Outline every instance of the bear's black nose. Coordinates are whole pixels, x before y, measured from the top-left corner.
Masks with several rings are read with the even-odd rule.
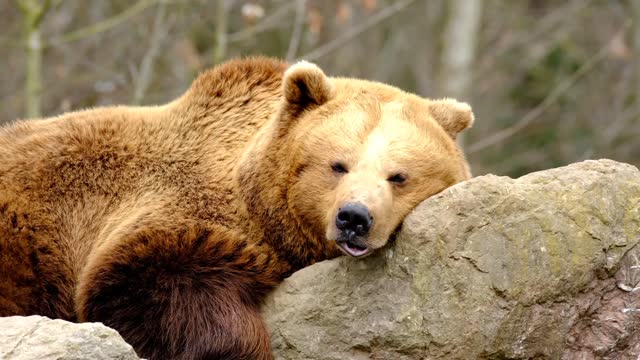
[[[367,207],[359,203],[347,203],[346,205],[339,209],[336,219],[336,224],[337,228],[343,231],[350,231],[355,233],[356,235],[361,236],[366,235],[370,229],[373,222],[373,218],[370,214]]]

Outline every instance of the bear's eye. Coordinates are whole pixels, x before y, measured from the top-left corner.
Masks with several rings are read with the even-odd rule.
[[[348,171],[345,166],[345,165],[339,162],[336,162],[331,164],[331,169],[336,173],[340,173],[340,174],[344,173],[348,173]]]
[[[407,179],[405,175],[403,174],[397,174],[390,176],[387,180],[387,181],[398,184],[402,184],[405,183],[406,179]]]

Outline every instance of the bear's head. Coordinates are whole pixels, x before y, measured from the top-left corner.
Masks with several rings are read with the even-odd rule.
[[[272,207],[265,215],[277,218],[283,211],[296,222],[296,227],[306,236],[335,244],[345,253],[355,257],[364,256],[385,245],[409,212],[423,200],[470,176],[467,164],[455,141],[456,135],[473,124],[473,113],[467,104],[448,99],[431,101],[387,85],[355,79],[329,78],[315,64],[300,62],[287,69],[282,82],[283,100],[279,114],[269,129],[265,129],[260,141],[248,162],[255,164],[251,172],[259,178],[261,170],[271,175],[264,175],[263,184],[269,179],[268,188],[262,188],[262,200],[251,197],[247,206],[255,208],[268,208],[271,201]]]

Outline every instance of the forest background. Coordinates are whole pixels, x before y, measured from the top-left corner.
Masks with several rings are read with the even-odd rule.
[[[474,127],[461,139],[475,175],[490,173],[514,176],[592,158],[609,158],[640,166],[640,0],[631,0],[279,0],[109,0],[0,0],[0,124],[17,119],[54,115],[71,110],[113,104],[161,104],[181,95],[198,73],[229,58],[258,54],[280,57],[292,61],[303,59],[315,62],[329,75],[359,77],[385,82],[426,97],[452,97],[471,103],[477,118]]]

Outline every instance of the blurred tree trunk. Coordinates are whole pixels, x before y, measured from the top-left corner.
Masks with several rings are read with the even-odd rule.
[[[32,118],[41,116],[42,69],[42,56],[43,46],[40,26],[43,18],[51,6],[51,0],[45,0],[41,1],[33,0],[15,0],[24,17],[25,36],[27,57],[25,88],[25,117]]]
[[[296,12],[293,27],[292,33],[287,51],[285,58],[287,62],[291,62],[295,60],[296,56],[302,40],[302,35],[304,26],[306,10],[307,5],[305,0],[296,0]]]
[[[439,93],[444,96],[451,97],[464,101],[470,101],[474,61],[483,4],[482,0],[452,0],[447,2],[449,9],[444,33],[439,81]],[[461,135],[458,139],[461,146],[464,142]]]
[[[633,56],[635,63],[634,65],[635,69],[635,98],[636,108],[640,111],[640,0],[629,0],[631,6],[632,12],[632,18],[633,24],[632,26]]]
[[[215,65],[221,63],[226,59],[228,42],[227,35],[228,37],[228,23],[229,11],[234,0],[217,0],[215,22],[216,20],[215,34],[216,38],[213,56],[213,64]]]
[[[412,73],[416,80],[416,89],[419,95],[426,97],[432,97],[441,91],[438,82],[438,75],[439,59],[437,54],[441,54],[441,44],[442,40],[439,34],[443,33],[447,4],[446,0],[431,0],[420,4],[423,8],[413,14],[418,20],[411,19],[414,29],[410,30],[417,34],[418,37],[412,40],[417,44],[421,45],[414,50],[419,61],[409,61],[413,69]]]

